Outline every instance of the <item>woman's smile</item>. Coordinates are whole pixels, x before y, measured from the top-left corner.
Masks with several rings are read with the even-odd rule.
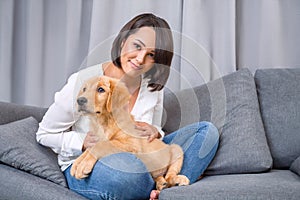
[[[134,70],[142,70],[143,68],[141,65],[137,64],[136,64],[130,60],[128,61],[131,66]]]
[[[143,27],[138,30],[127,38],[122,44],[121,55],[121,63],[123,71],[128,75],[135,77],[139,76],[150,70],[155,62],[154,58],[155,50],[155,39],[156,35],[154,29],[150,27]]]

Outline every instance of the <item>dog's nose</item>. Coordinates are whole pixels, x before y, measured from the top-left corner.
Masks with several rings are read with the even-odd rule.
[[[78,105],[82,106],[87,103],[87,99],[84,97],[79,97],[77,100]]]

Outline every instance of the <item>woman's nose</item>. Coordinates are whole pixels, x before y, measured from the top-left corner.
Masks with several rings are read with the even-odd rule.
[[[138,64],[142,64],[143,63],[145,58],[146,52],[145,50],[140,50],[142,51],[139,51],[137,55],[136,60],[138,63]]]

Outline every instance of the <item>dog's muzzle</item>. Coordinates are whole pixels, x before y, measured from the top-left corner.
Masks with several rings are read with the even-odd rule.
[[[77,100],[77,102],[79,106],[83,106],[87,103],[87,99],[84,97],[79,97]]]
[[[83,97],[79,97],[77,100],[78,108],[78,112],[87,112],[87,108],[86,105],[88,100],[86,99],[88,98]]]

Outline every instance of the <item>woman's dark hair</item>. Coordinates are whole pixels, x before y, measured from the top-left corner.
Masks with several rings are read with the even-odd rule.
[[[170,73],[170,66],[172,61],[173,53],[173,40],[172,33],[168,24],[165,20],[150,13],[146,13],[137,16],[124,25],[115,39],[112,46],[111,53],[111,57],[114,65],[121,68],[120,56],[121,52],[121,45],[128,37],[136,32],[143,27],[153,27],[156,34],[156,39],[155,43],[156,45],[154,58],[155,62],[153,67],[145,74],[145,78],[149,78],[148,87],[151,91],[158,91],[162,89],[166,83]]]

